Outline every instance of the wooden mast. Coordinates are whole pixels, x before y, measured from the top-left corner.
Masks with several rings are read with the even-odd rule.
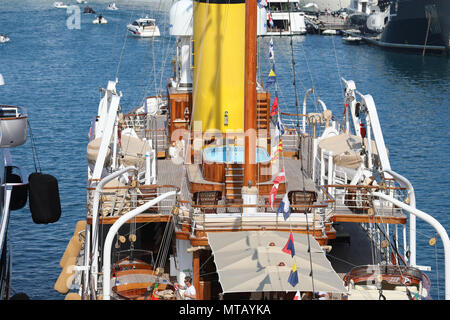
[[[244,187],[256,187],[256,101],[256,74],[257,24],[257,9],[256,0],[246,0],[246,7],[245,34],[245,78],[244,83],[245,87],[244,96],[244,120],[245,142],[244,173]]]

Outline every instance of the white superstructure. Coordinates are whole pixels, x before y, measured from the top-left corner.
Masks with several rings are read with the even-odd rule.
[[[349,7],[352,0],[299,0],[300,7],[302,7],[308,4],[309,3],[315,3],[320,11],[324,12],[326,8],[329,11],[335,11],[340,9]]]
[[[351,0],[350,4],[348,7],[354,11],[363,13],[370,14],[372,11],[371,7],[373,7],[377,5],[378,4],[378,0]]]
[[[306,34],[306,27],[304,17],[304,13],[299,10],[299,1],[281,0],[277,0],[275,1],[267,1],[268,10],[267,11],[267,35],[278,35],[301,34]]]

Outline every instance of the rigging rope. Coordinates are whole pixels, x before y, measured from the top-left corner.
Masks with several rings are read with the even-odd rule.
[[[29,129],[29,133],[32,151],[33,163],[34,163],[35,171],[36,173],[38,170],[39,167],[39,172],[41,172],[41,168],[39,159],[36,148],[36,144],[29,119],[27,117],[27,122]]]
[[[337,55],[336,50],[334,39],[334,37],[335,36],[331,35],[333,47],[333,49],[335,57],[338,74],[338,82],[340,86],[341,90],[341,94],[344,102],[345,104],[345,96],[343,87],[341,79],[339,64]]]

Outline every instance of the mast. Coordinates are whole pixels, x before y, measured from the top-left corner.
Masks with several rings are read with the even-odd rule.
[[[256,184],[257,169],[256,162],[256,59],[257,37],[257,11],[256,0],[246,0],[245,38],[245,65],[244,88],[244,132],[245,136],[244,149],[245,153],[244,158],[244,172],[242,192],[243,205],[250,204],[257,205],[258,190]],[[253,213],[257,212],[256,206],[251,208],[244,208],[244,213]]]
[[[257,37],[257,29],[256,0],[246,0],[245,43],[245,73],[244,112],[245,151],[244,174],[244,187],[256,187],[256,59]]]

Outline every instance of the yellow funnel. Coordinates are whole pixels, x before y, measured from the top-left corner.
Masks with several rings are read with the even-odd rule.
[[[214,131],[239,133],[244,131],[244,93],[245,51],[245,0],[233,0],[194,0],[194,26],[193,101],[193,121],[201,121],[202,132],[209,131]]]

